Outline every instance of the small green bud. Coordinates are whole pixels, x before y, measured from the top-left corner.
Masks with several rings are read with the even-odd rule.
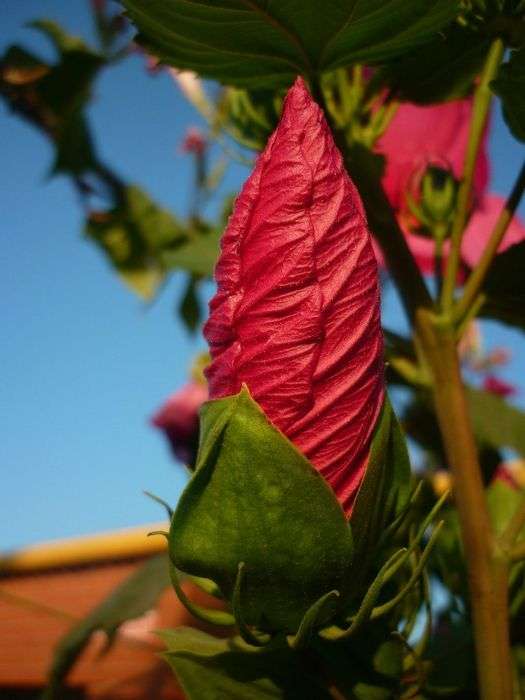
[[[454,212],[456,204],[457,192],[457,182],[449,171],[438,166],[429,166],[425,172],[421,180],[421,206],[428,220],[434,224],[442,224],[450,222]]]

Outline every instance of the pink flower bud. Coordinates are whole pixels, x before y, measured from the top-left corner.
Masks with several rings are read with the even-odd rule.
[[[181,145],[181,150],[186,153],[193,153],[200,156],[206,149],[206,140],[202,132],[197,127],[190,127],[186,132],[184,139]]]
[[[493,375],[487,375],[483,382],[483,389],[488,392],[492,393],[503,398],[513,396],[518,392],[515,386]]]
[[[197,440],[199,419],[198,412],[202,404],[208,397],[207,387],[202,382],[190,381],[171,396],[167,401],[152,418],[152,424],[164,431],[174,454],[179,460],[185,463],[192,463]]]
[[[348,515],[367,466],[371,439],[384,399],[383,353],[377,268],[363,208],[358,192],[346,172],[324,116],[299,77],[287,95],[281,120],[238,198],[222,241],[222,250],[215,274],[218,290],[210,305],[211,314],[203,332],[210,345],[212,362],[206,371],[211,399],[237,394],[244,382],[269,419],[307,456],[333,489]]]

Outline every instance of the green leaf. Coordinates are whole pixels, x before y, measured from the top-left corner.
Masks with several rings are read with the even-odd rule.
[[[222,231],[219,229],[206,230],[204,229],[195,231],[181,244],[173,248],[168,248],[163,252],[162,259],[165,266],[169,269],[182,269],[192,274],[204,277],[212,277],[219,253],[219,244]]]
[[[511,51],[509,60],[501,66],[497,77],[491,84],[493,91],[501,98],[503,105],[503,115],[512,134],[520,141],[525,141],[525,49]]]
[[[186,285],[186,289],[180,302],[178,311],[181,318],[184,322],[188,330],[192,332],[196,332],[201,319],[201,310],[197,293],[197,280],[191,275]]]
[[[270,698],[286,700],[329,700],[332,696],[321,684],[319,675],[305,663],[302,657],[287,647],[281,646],[273,649],[255,650],[238,639],[218,639],[195,629],[181,627],[175,630],[160,633],[169,650],[163,655],[176,675],[188,700],[217,700],[221,698],[232,700],[266,700]]]
[[[468,403],[475,433],[478,440],[483,443],[496,447],[507,447],[516,450],[521,456],[525,456],[525,413],[517,408],[512,406],[503,399],[489,392],[470,388],[467,392]]]
[[[368,467],[357,496],[350,521],[354,540],[355,560],[359,578],[363,577],[375,554],[375,546],[389,521],[401,510],[407,501],[411,486],[411,468],[405,439],[387,395],[373,436]]]
[[[49,673],[49,683],[44,696],[45,700],[60,700],[62,696],[62,685],[67,675],[96,630],[103,630],[108,638],[108,647],[112,642],[119,628],[125,621],[139,617],[154,607],[161,593],[169,587],[168,558],[163,554],[150,559],[121,584],[92,612],[88,616],[73,627],[60,641],[54,652],[52,664]]]
[[[523,273],[525,266],[525,241],[514,245],[496,256],[492,264],[482,290],[486,294],[487,300],[481,311],[481,315],[496,319],[525,330],[525,277]]]
[[[59,60],[55,65],[48,64],[17,46],[11,47],[1,59],[0,93],[14,111],[43,131],[56,147],[56,154],[52,172],[64,171],[76,175],[96,168],[97,160],[83,114],[83,110],[88,99],[93,81],[105,61],[102,57],[85,46],[81,40],[67,35],[59,26],[46,20],[40,20],[31,25],[45,34],[53,43],[59,55]]]
[[[388,85],[398,99],[421,104],[429,104],[463,97],[468,93],[476,76],[481,68],[491,41],[479,33],[475,33],[454,23],[445,33],[440,33],[428,43],[391,62],[381,69],[378,79]]]
[[[320,597],[333,590],[341,590],[348,573],[353,551],[351,532],[341,507],[327,483],[290,441],[271,424],[244,387],[238,395],[208,402],[201,411],[201,440],[195,474],[181,497],[172,522],[170,534],[170,554],[173,564],[180,570],[215,581],[225,596],[231,600],[240,562],[244,562],[244,579],[242,589],[243,617],[246,623],[268,631],[286,630],[295,634],[304,614]]]
[[[166,273],[162,260],[161,250],[172,241],[184,241],[186,234],[178,220],[169,212],[158,205],[144,192],[136,186],[122,188],[122,201],[120,206],[112,210],[104,212],[93,212],[87,221],[85,233],[102,248],[121,277],[136,293],[147,299],[152,296]]]
[[[73,51],[89,51],[88,47],[81,38],[67,34],[58,23],[48,19],[41,19],[30,22],[27,26],[37,29],[47,36],[54,45],[57,51],[61,54]]]
[[[458,8],[455,0],[361,0],[332,0],[327,4],[312,0],[284,0],[269,2],[261,0],[220,0],[210,3],[193,0],[122,0],[128,14],[140,31],[138,40],[163,61],[182,69],[188,69],[229,84],[252,89],[289,85],[298,73],[311,77],[322,72],[354,63],[379,61],[399,55],[429,39],[454,18]]]
[[[502,479],[495,478],[487,490],[487,501],[492,522],[494,529],[496,535],[500,535],[505,529],[518,507],[522,502],[524,498],[524,492],[520,489],[514,487],[508,484]]]

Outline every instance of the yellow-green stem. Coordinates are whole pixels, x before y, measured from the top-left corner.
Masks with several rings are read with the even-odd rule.
[[[418,313],[417,322],[422,346],[431,368],[436,411],[450,467],[454,477],[454,493],[460,521],[464,553],[467,565],[474,639],[476,651],[479,695],[482,700],[512,700],[512,671],[508,627],[508,566],[504,557],[500,557],[493,543],[493,536],[470,419],[461,377],[454,330],[451,323],[440,322],[422,309]]]
[[[500,38],[496,38],[492,43],[474,96],[473,111],[461,183],[459,188],[457,206],[452,228],[451,239],[451,247],[446,270],[441,300],[442,308],[449,312],[452,306],[460,259],[460,252],[462,236],[468,217],[471,200],[472,187],[477,159],[487,121],[492,94],[490,87],[490,83],[495,77],[503,56],[504,44]]]

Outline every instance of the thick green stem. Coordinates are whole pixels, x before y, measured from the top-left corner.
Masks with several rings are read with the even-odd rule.
[[[487,245],[480,260],[471,274],[465,286],[463,296],[459,301],[454,311],[454,318],[459,321],[466,315],[480,292],[484,281],[501,242],[507,230],[525,189],[525,163],[521,169],[512,191],[507,200],[494,227]]]
[[[461,377],[454,331],[451,323],[442,323],[423,310],[418,313],[418,326],[422,345],[433,375],[435,407],[448,459],[454,478],[454,493],[458,511],[468,574],[479,686],[479,697],[483,700],[510,700],[512,696],[512,672],[508,626],[508,564],[493,545],[493,538],[473,433]]]
[[[473,113],[461,182],[459,188],[457,206],[452,228],[451,239],[451,247],[445,277],[441,302],[444,310],[449,312],[452,307],[460,259],[461,240],[468,217],[471,201],[471,195],[477,159],[487,121],[492,94],[490,83],[495,77],[503,56],[504,42],[499,37],[492,42],[474,97]]]

